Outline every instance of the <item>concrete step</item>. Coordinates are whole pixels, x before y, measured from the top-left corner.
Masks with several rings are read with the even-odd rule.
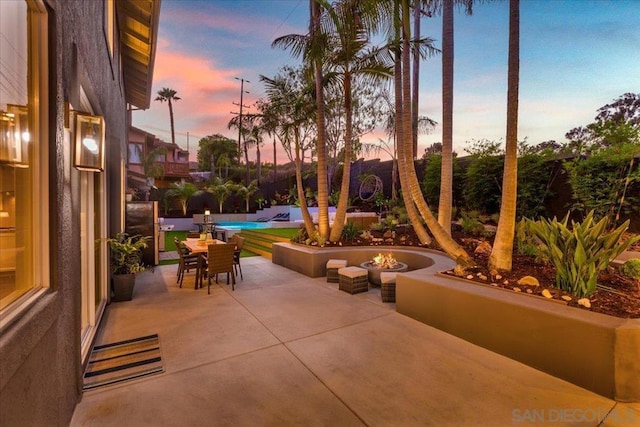
[[[267,234],[250,230],[243,230],[237,234],[245,238],[244,249],[255,253],[271,260],[271,254],[273,243],[282,242],[289,242],[289,238]]]

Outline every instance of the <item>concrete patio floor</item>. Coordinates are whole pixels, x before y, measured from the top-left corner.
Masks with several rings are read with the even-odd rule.
[[[394,304],[381,303],[379,288],[359,295],[348,295],[323,278],[312,279],[271,263],[262,257],[242,258],[244,280],[238,280],[235,292],[223,282],[212,287],[210,296],[205,289],[193,290],[193,275],[187,275],[182,289],[175,282],[176,265],[162,266],[138,276],[133,300],[109,305],[96,344],[101,344],[158,333],[165,372],[138,380],[86,392],[75,410],[71,426],[307,425],[436,426],[571,425],[640,426],[640,404],[620,404],[396,313]]]

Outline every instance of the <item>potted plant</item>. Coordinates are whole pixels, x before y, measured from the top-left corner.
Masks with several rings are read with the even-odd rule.
[[[146,267],[142,261],[142,249],[146,248],[151,237],[138,235],[130,236],[127,233],[119,232],[114,237],[106,239],[110,249],[110,260],[112,272],[112,279],[114,295],[113,301],[127,301],[132,299],[133,290],[135,283],[135,274],[145,271]]]

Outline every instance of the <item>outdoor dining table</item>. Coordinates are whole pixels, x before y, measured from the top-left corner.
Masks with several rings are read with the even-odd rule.
[[[198,238],[188,238],[182,242],[188,250],[192,253],[199,253],[206,254],[208,251],[208,245],[213,244],[222,244],[227,243],[221,240],[215,239],[201,240]]]
[[[198,238],[188,238],[182,242],[185,247],[189,250],[191,254],[195,254],[199,255],[198,260],[198,267],[196,271],[196,279],[195,288],[197,289],[202,286],[201,277],[202,273],[201,269],[204,268],[204,264],[206,264],[206,261],[208,250],[209,245],[214,244],[223,244],[227,242],[216,239],[212,239],[202,240]]]

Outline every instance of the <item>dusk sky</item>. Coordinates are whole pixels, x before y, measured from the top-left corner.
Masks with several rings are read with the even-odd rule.
[[[309,0],[162,0],[152,99],[162,87],[175,89],[181,99],[174,104],[176,143],[187,149],[187,132],[192,161],[196,159],[198,139],[217,132],[236,140],[238,131],[226,129],[240,99],[240,82],[235,77],[246,79],[244,105],[251,105],[265,93],[259,78],[260,74],[273,77],[283,65],[297,66],[300,62],[286,51],[270,48],[273,39],[286,34],[308,32]],[[629,92],[640,93],[640,0],[521,0],[521,44],[519,128],[518,137],[533,144],[552,139],[563,143],[565,133],[574,127],[591,123],[598,108]],[[458,11],[455,17],[454,150],[463,155],[467,141],[482,139],[503,141],[506,133],[506,104],[508,25],[508,1],[478,3],[469,17]],[[422,61],[420,72],[420,113],[441,123],[441,55]],[[132,124],[167,141],[171,140],[168,106],[153,100],[148,110],[134,112]],[[441,47],[441,17],[422,19],[422,35],[435,38],[437,47]],[[442,141],[439,125],[432,134],[419,136],[419,154],[432,143]],[[263,159],[272,159],[270,139],[263,149]],[[366,142],[375,142],[382,133],[362,138]],[[286,157],[282,153],[278,162],[286,162]]]

